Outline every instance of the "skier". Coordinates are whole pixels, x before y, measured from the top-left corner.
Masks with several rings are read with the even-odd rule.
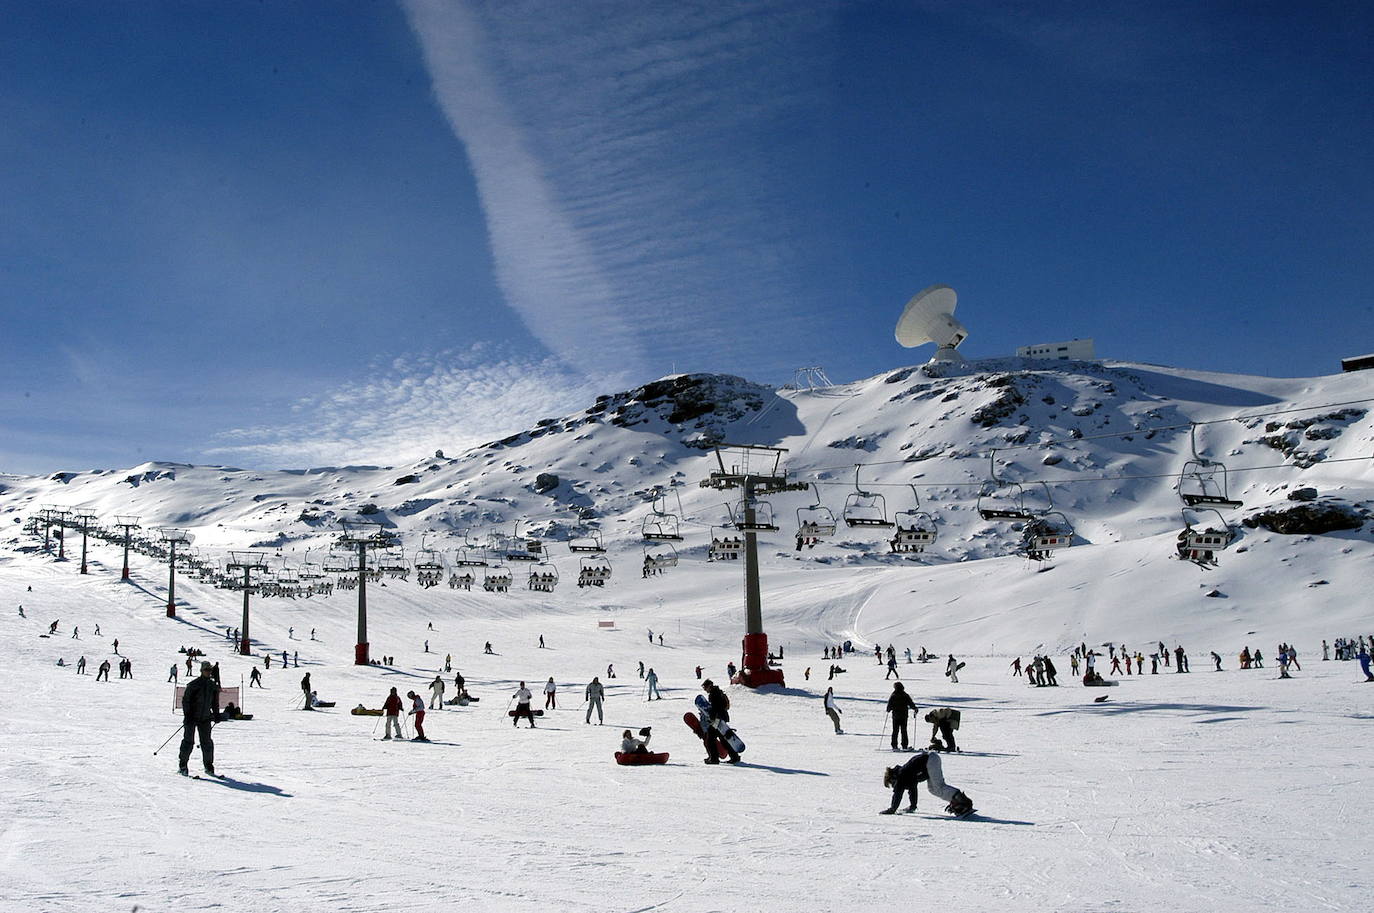
[[[447,673],[452,671],[451,662],[451,654],[446,654],[445,661],[444,672]]]
[[[957,672],[960,664],[952,653],[948,658],[947,666],[945,674],[949,677],[952,683],[958,683]]]
[[[200,669],[200,675],[187,686],[182,699],[184,734],[180,746],[178,771],[183,775],[189,775],[188,766],[189,758],[198,735],[204,769],[207,774],[214,777],[214,747],[211,735],[212,725],[219,720],[219,688],[211,676],[211,664],[203,662]]]
[[[885,675],[885,680],[890,679],[895,674],[900,681],[900,675],[897,671],[897,662],[894,654],[889,654],[887,661],[887,675]]]
[[[396,738],[402,738],[400,713],[403,708],[403,704],[396,687],[392,687],[383,705],[383,709],[386,719],[385,734],[383,740],[389,740],[393,738],[392,733],[394,728]]]
[[[99,665],[96,680],[97,681],[103,680],[108,682],[109,680],[108,676],[111,666],[109,660],[105,660]]]
[[[119,641],[117,638],[113,640],[113,652],[115,655],[119,655]],[[57,624],[54,622],[54,626]]]
[[[88,664],[83,654],[78,660],[76,667],[78,674],[85,674],[86,665]]]
[[[586,714],[585,723],[590,724],[590,717],[594,708],[598,716],[598,725],[602,725],[604,721],[603,705],[604,693],[604,686],[600,683],[598,678],[594,676],[591,682],[586,686],[584,699],[588,705]]]
[[[1017,656],[1010,665],[1013,671],[1013,677],[1021,677],[1022,675],[1021,659]]]
[[[646,686],[647,700],[651,701],[656,699],[661,700],[662,698],[658,688],[658,677],[653,669],[649,667],[646,677]]]
[[[300,687],[304,694],[304,703],[301,709],[306,710],[314,710],[310,698],[311,689],[310,678],[310,674],[308,671],[303,677],[300,683]]]
[[[294,639],[294,627],[288,627],[288,639]]]
[[[530,728],[535,728],[534,717],[530,706],[532,695],[524,681],[520,681],[518,689],[513,696],[516,702],[513,720],[513,726],[518,726],[518,721],[522,716],[528,719]]]
[[[249,687],[253,687],[255,685],[260,688],[262,688],[261,681],[261,671],[255,666],[250,670],[249,683]]]
[[[960,725],[960,711],[952,708],[937,708],[927,713],[923,719],[932,724],[931,747],[936,750],[959,751],[954,738],[954,729]]]
[[[544,686],[544,692],[546,696],[545,709],[556,709],[556,684],[552,676],[550,676]]]
[[[891,748],[895,751],[899,749],[899,732],[900,736],[901,750],[909,749],[908,718],[908,712],[915,713],[918,709],[911,698],[906,692],[902,683],[897,681],[887,702],[886,709],[892,716]]]
[[[433,709],[437,708],[442,709],[445,684],[440,675],[436,674],[435,679],[429,685],[432,695],[429,707]]]
[[[169,678],[166,680],[175,684],[178,680],[178,675],[179,667],[177,663],[173,663],[170,668]]]
[[[652,629],[648,629],[648,641],[651,645],[654,639],[654,635]]]
[[[607,674],[608,680],[616,678],[616,676],[613,668],[613,664],[608,664],[607,670]]]
[[[835,734],[843,734],[840,722],[839,716],[842,712],[838,707],[833,692],[833,687],[828,687],[823,698],[823,703],[824,711],[833,724]]]
[[[484,653],[490,655],[494,655],[494,652],[492,648],[491,642],[487,641],[489,642],[485,642]]]
[[[316,629],[312,627],[310,634],[310,640],[312,641],[316,640]]]
[[[913,662],[912,652],[909,647],[906,647],[904,651],[905,656],[907,664],[912,664]]]
[[[700,681],[702,677],[702,668],[699,664],[695,668],[695,676],[698,681]]]
[[[538,649],[545,649],[545,643],[544,638],[541,633],[539,636]]]
[[[51,635],[56,633],[59,625],[60,619],[58,620],[54,620],[50,625],[48,633]],[[117,654],[117,647],[116,652]]]
[[[1220,655],[1216,651],[1212,650],[1210,654],[1215,666],[1215,671],[1223,671],[1221,664],[1222,660]]]
[[[638,661],[638,677],[644,680],[645,676],[645,665],[643,661]]]
[[[894,814],[901,802],[903,791],[909,794],[908,812],[914,812],[917,807],[917,785],[925,780],[929,793],[948,802],[946,810],[957,816],[969,815],[973,810],[972,802],[967,795],[945,783],[942,771],[942,764],[938,754],[919,750],[904,766],[885,769],[883,780],[884,787],[893,789],[891,805],[879,814]]]
[[[703,688],[707,693],[709,704],[709,710],[703,714],[705,718],[703,722],[707,755],[705,763],[714,765],[719,763],[718,751],[719,745],[724,744],[728,755],[729,763],[736,764],[740,762],[740,756],[729,742],[722,739],[716,723],[728,723],[730,702],[727,695],[709,679],[703,682]]]
[[[74,626],[72,635],[70,639],[79,639],[79,626]]]
[[[415,727],[417,734],[411,741],[424,742],[430,741],[425,735],[423,729],[423,721],[425,714],[425,701],[414,692],[411,691],[406,694],[412,701],[412,708],[410,712],[415,718]]]

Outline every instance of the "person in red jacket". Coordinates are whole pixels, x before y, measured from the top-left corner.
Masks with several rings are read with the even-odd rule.
[[[411,741],[426,742],[430,740],[424,735],[423,722],[426,710],[425,700],[411,690],[407,695],[412,701],[412,708],[411,713],[415,718],[415,727],[417,734]]]
[[[403,704],[396,688],[392,687],[389,695],[384,702],[383,709],[386,719],[386,731],[383,740],[389,740],[393,738],[392,732],[394,727],[397,739],[402,737],[400,714],[403,708]]]

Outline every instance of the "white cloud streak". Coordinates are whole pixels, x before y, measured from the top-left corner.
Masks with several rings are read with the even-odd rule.
[[[467,151],[481,197],[501,287],[507,301],[548,348],[585,371],[641,371],[665,350],[693,369],[720,367],[725,353],[734,353],[787,320],[800,294],[797,266],[806,254],[793,243],[795,215],[779,190],[828,67],[810,44],[825,20],[824,5],[796,0],[713,4],[586,2],[572,4],[530,0],[477,4],[436,0],[404,0],[423,52],[438,103]]]
[[[226,460],[276,466],[391,465],[423,457],[441,449],[453,456],[463,449],[533,427],[538,419],[563,415],[591,404],[598,394],[620,390],[618,379],[586,380],[553,358],[536,361],[502,356],[481,343],[465,351],[397,358],[365,379],[344,385],[324,396],[298,401],[289,422],[225,431],[207,453]]]

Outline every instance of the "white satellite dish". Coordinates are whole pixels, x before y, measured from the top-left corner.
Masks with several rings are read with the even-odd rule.
[[[933,285],[914,296],[907,304],[896,326],[895,335],[897,342],[904,347],[912,348],[933,342],[938,346],[932,361],[964,362],[964,357],[957,352],[957,347],[968,335],[967,329],[952,317],[957,305],[957,295],[951,287],[944,285]]]

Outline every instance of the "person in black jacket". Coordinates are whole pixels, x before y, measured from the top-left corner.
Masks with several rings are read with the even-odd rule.
[[[894,751],[899,749],[899,732],[901,749],[909,749],[908,714],[916,712],[918,708],[906,692],[902,683],[894,683],[894,689],[887,703],[887,712],[892,715],[892,727],[891,746]]]
[[[929,792],[948,803],[946,810],[957,816],[967,815],[974,810],[971,800],[961,791],[946,784],[943,777],[940,756],[920,749],[905,765],[885,769],[883,780],[884,787],[893,789],[891,804],[887,809],[881,810],[879,814],[894,814],[897,810],[904,792],[909,794],[908,812],[914,812],[917,807],[917,786],[923,781],[927,782]]]
[[[709,679],[703,681],[703,688],[706,692],[710,707],[710,717],[704,721],[704,739],[707,753],[706,764],[719,764],[718,746],[722,744],[726,747],[730,764],[739,763],[740,757],[727,740],[723,739],[714,722],[728,723],[730,702],[727,695]]]
[[[182,699],[182,707],[184,719],[184,734],[179,753],[179,773],[188,775],[188,761],[198,732],[205,772],[214,776],[214,747],[211,735],[212,724],[219,719],[219,687],[213,679],[211,663],[203,662],[199,676],[187,686]]]
[[[310,674],[308,671],[303,677],[301,681],[300,686],[304,696],[303,710],[313,710],[311,695],[312,688],[310,681]]]

